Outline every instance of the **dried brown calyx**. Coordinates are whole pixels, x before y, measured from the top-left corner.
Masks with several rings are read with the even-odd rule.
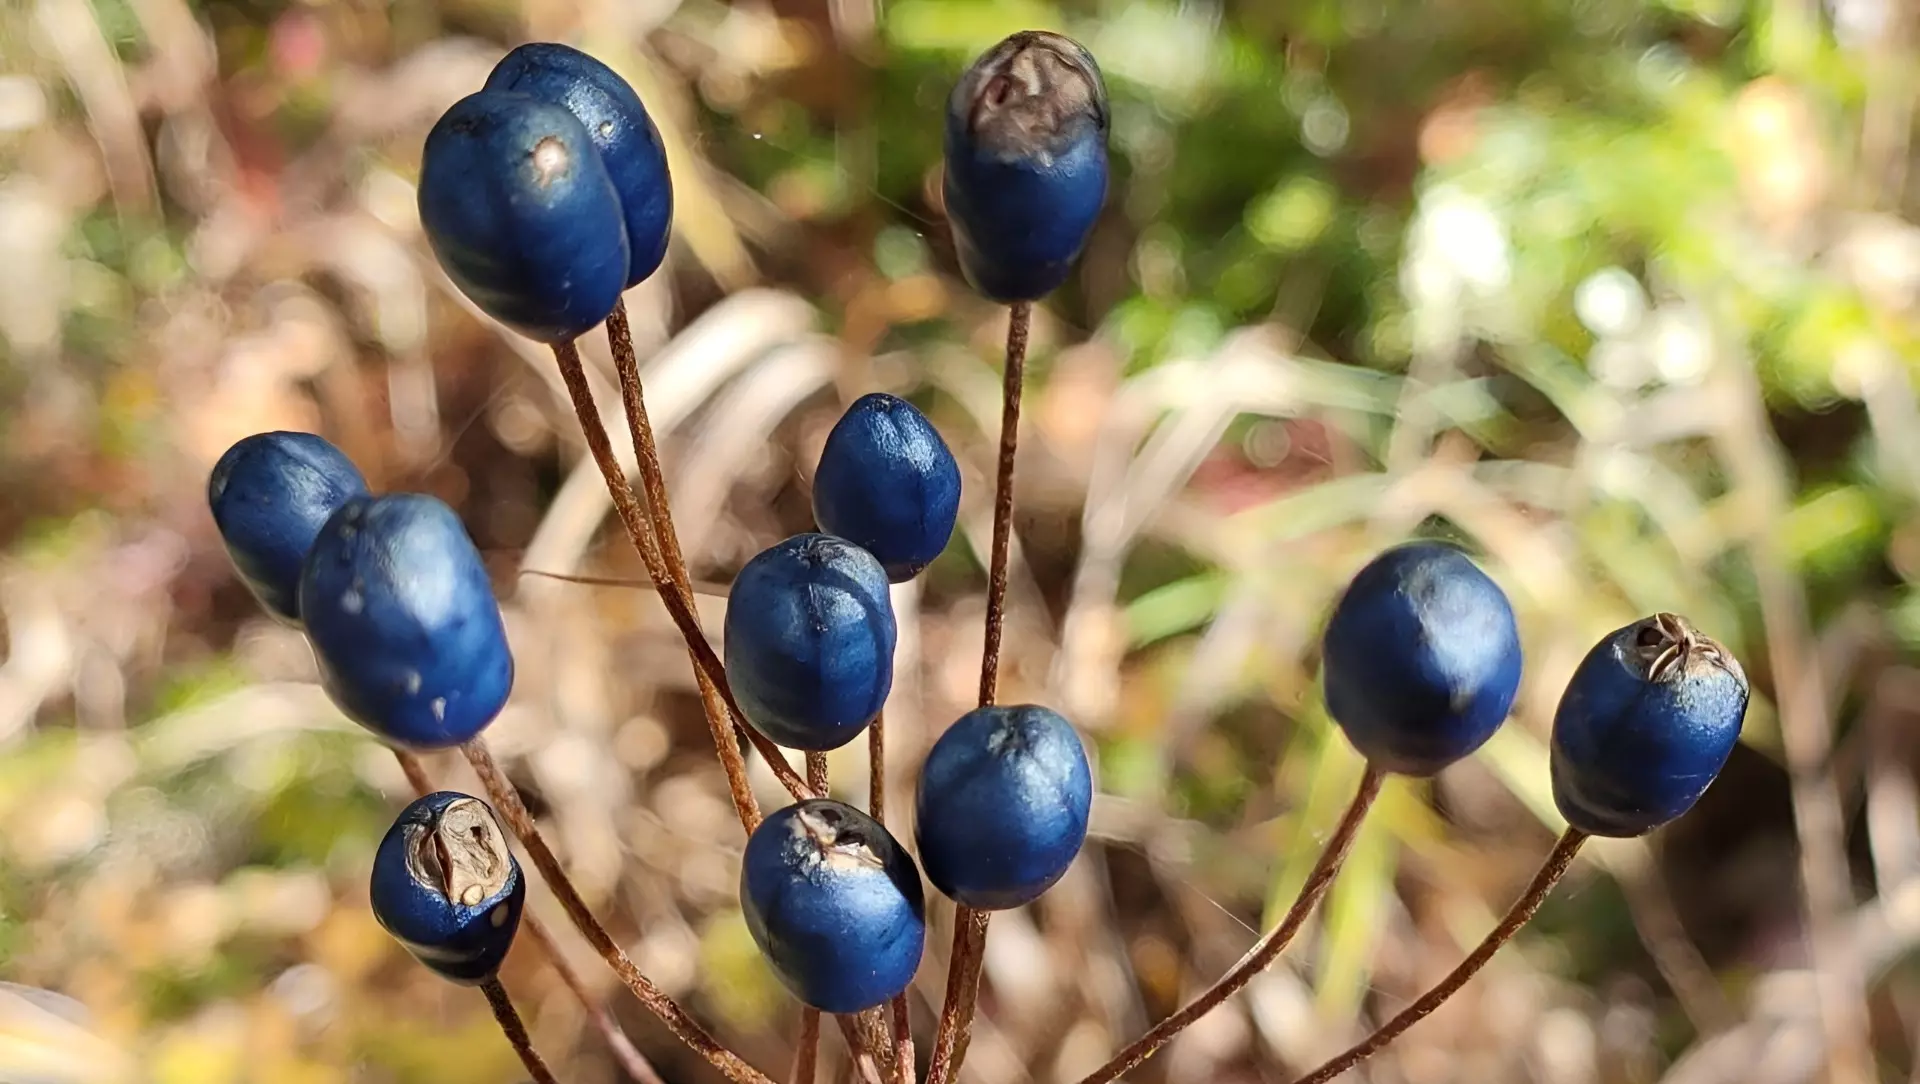
[[[407,859],[411,876],[457,904],[473,908],[504,889],[511,875],[512,863],[506,841],[490,809],[476,798],[461,798],[446,806],[431,824],[414,827],[409,833]]]
[[[884,864],[869,838],[862,821],[848,816],[833,805],[822,803],[804,803],[792,822],[792,832],[814,850],[820,863],[831,868],[847,869],[860,867],[883,868]]]
[[[1648,682],[1663,683],[1693,668],[1711,666],[1740,675],[1739,663],[1721,644],[1702,633],[1690,622],[1680,615],[1662,612],[1641,621],[1633,639],[1633,652],[1644,667]]]
[[[1108,122],[1108,103],[1102,79],[1090,55],[1073,40],[1050,32],[1030,31],[1012,35],[983,57],[968,72],[959,89],[968,127],[983,151],[1010,157],[1035,157],[1046,165],[1073,135],[1078,124],[1091,123],[1104,132]]]

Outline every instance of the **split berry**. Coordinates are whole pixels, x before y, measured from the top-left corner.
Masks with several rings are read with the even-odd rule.
[[[769,815],[750,837],[742,861],[740,900],[748,929],[782,981],[801,1002],[827,1013],[853,1013],[877,1006],[905,990],[918,968],[925,941],[924,896],[919,874],[909,854],[882,825],[857,809],[830,799],[809,799]]]
[[[635,285],[652,275],[664,258],[671,230],[673,196],[664,143],[651,117],[633,88],[606,64],[580,51],[558,43],[527,43],[506,54],[484,84],[487,90],[521,93],[567,109],[580,121],[592,144],[599,153],[616,190],[624,213],[630,256],[627,285]]]
[[[371,876],[371,904],[376,920],[425,966],[451,981],[476,985],[494,976],[514,939],[524,903],[525,881],[491,809],[478,798],[443,790],[415,800],[402,813],[378,846]]]
[[[754,727],[776,743],[795,749],[826,751],[853,740],[880,711],[891,688],[896,629],[886,573],[875,556],[845,540],[824,534],[799,534],[761,552],[740,571],[730,592],[725,624],[725,667],[743,713]]]
[[[944,895],[977,910],[998,910],[1020,906],[1040,896],[1062,877],[1085,842],[1092,797],[1091,771],[1080,739],[1065,718],[1043,706],[985,706],[960,717],[936,742],[922,767],[916,804],[916,842],[929,879]]]
[[[1413,542],[1386,550],[1359,572],[1335,608],[1324,635],[1324,682],[1327,708],[1353,745],[1379,769],[1410,775],[1431,775],[1478,749],[1504,721],[1518,692],[1523,657],[1513,612],[1504,591],[1462,552],[1443,543]]]
[[[1087,50],[1069,38],[1049,32],[1025,31],[1005,39],[968,68],[949,98],[945,124],[944,198],[962,271],[971,285],[986,298],[1002,302],[1035,301],[1063,284],[1103,205],[1107,192],[1109,108],[1101,73]]]
[[[1740,665],[1728,651],[1680,616],[1662,612],[1615,631],[1598,643],[1581,662],[1562,697],[1554,718],[1550,762],[1555,802],[1572,827],[1592,835],[1624,837],[1640,836],[1682,815],[1694,805],[1725,764],[1740,733],[1749,698],[1749,684]]]
[[[430,748],[456,745],[474,737],[499,713],[510,691],[514,671],[500,612],[479,554],[453,511],[437,499],[424,495],[402,494],[349,499],[324,525],[307,560],[300,585],[300,603],[326,691],[348,716],[387,740],[403,745]]]
[[[944,550],[952,533],[959,508],[961,482],[959,468],[949,448],[925,416],[904,399],[875,392],[854,402],[829,434],[816,472],[813,501],[815,519],[823,530],[850,540],[878,558],[895,584],[913,578]]]
[[[298,587],[301,567],[322,525],[347,499],[368,493],[365,478],[345,454],[321,437],[303,432],[269,432],[246,437],[224,453],[209,475],[208,496],[211,513],[236,570],[257,599],[275,616],[299,624]]]
[[[429,132],[424,149],[417,197],[422,223],[435,255],[455,283],[483,311],[530,338],[549,343],[567,342],[606,319],[627,284],[631,258],[620,198],[607,169],[578,118],[566,108],[522,94],[485,89],[456,102]]]

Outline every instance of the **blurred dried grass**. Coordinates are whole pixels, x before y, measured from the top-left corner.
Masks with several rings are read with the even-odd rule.
[[[1792,1082],[1920,1075],[1920,821],[1914,793],[1920,432],[1920,231],[1912,225],[1913,15],[1895,3],[1803,6],[1598,5],[1588,28],[1541,9],[1468,4],[1420,13],[1406,36],[1355,6],[1337,30],[1272,11],[962,3],[319,3],[26,0],[0,10],[0,495],[0,617],[0,978],[0,1074],[11,1084],[502,1080],[517,1070],[477,1000],[413,968],[365,913],[364,867],[405,782],[318,694],[299,638],[262,620],[228,573],[200,497],[206,469],[232,439],[271,427],[324,430],[382,486],[428,489],[458,506],[496,568],[521,671],[497,738],[578,878],[651,976],[763,1067],[783,1064],[795,1012],[757,959],[734,908],[737,838],[678,645],[649,593],[517,577],[519,569],[635,578],[541,352],[475,316],[433,266],[417,233],[410,178],[423,130],[513,39],[574,39],[634,78],[667,132],[680,207],[672,269],[629,297],[705,621],[717,631],[730,569],[806,520],[807,473],[840,402],[877,386],[926,401],[967,471],[961,537],[921,585],[902,587],[892,797],[907,795],[917,748],[969,703],[978,659],[1000,314],[968,298],[943,261],[925,119],[964,53],[1024,21],[1073,25],[1111,62],[1126,178],[1077,287],[1035,327],[1042,367],[1023,455],[1006,695],[1058,704],[1093,737],[1102,765],[1094,847],[1042,904],[996,923],[970,1080],[1071,1081],[1234,960],[1298,884],[1359,769],[1318,706],[1314,641],[1333,592],[1375,548],[1421,529],[1468,540],[1511,592],[1528,636],[1529,674],[1515,722],[1479,757],[1424,787],[1394,781],[1315,928],[1283,965],[1140,1072],[1147,1081],[1283,1081],[1422,988],[1482,932],[1560,827],[1545,787],[1544,736],[1559,686],[1597,635],[1653,608],[1679,608],[1734,645],[1760,685],[1744,748],[1698,813],[1655,841],[1598,846],[1518,948],[1371,1071],[1377,1081]],[[545,1052],[578,1082],[616,1078],[575,1003],[526,953],[507,970]],[[670,1081],[707,1078],[618,998],[614,1008]],[[945,969],[937,935],[913,1011],[929,1024]],[[861,749],[833,761],[848,796],[863,796]],[[1490,24],[1510,27],[1504,59],[1488,58]],[[1289,148],[1248,168],[1247,144]]]

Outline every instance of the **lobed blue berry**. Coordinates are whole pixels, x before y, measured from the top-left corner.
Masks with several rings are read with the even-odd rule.
[[[1477,750],[1505,720],[1518,691],[1523,659],[1514,615],[1505,593],[1464,552],[1439,542],[1412,542],[1385,550],[1357,574],[1334,610],[1324,634],[1324,683],[1327,708],[1355,748],[1382,770],[1411,775],[1430,775]]]
[[[769,815],[750,837],[742,860],[740,902],[750,933],[784,984],[801,1002],[827,1013],[854,1013],[880,1004],[905,990],[917,970],[924,949],[925,914],[922,884],[912,859],[885,827],[857,809],[830,799],[809,799]]]
[[[891,688],[896,629],[886,573],[875,557],[847,540],[811,532],[793,536],[755,556],[738,574],[730,592],[725,624],[724,661],[736,698],[749,723],[774,742],[791,748],[819,751],[834,749],[854,739],[880,711]]]
[[[214,466],[207,485],[210,511],[237,572],[257,599],[274,615],[297,626],[300,621],[298,590],[301,567],[323,524],[348,498],[367,494],[367,482],[349,458],[325,439],[309,433],[276,431],[246,437],[229,448]]]
[[[435,498],[414,493],[349,499],[324,525],[306,562],[300,586],[300,603],[325,689],[347,715],[392,743],[427,748],[453,746],[473,738],[500,712],[512,686],[514,668],[497,602],[478,552],[453,511]]]
[[[916,803],[916,843],[929,880],[946,896],[980,911],[1018,907],[1040,896],[1063,876],[1085,842],[1092,797],[1091,771],[1080,739],[1066,719],[1043,706],[985,706],[960,717],[935,743],[922,767]]]
[[[1562,696],[1553,724],[1550,762],[1555,803],[1573,827],[1590,835],[1628,837],[1646,834],[1690,810],[1724,766],[1739,736],[1749,698],[1749,682],[1734,656],[1679,615],[1659,613],[1615,631],[1599,642],[1583,659]]]
[[[944,550],[952,534],[960,503],[961,477],[955,458],[933,425],[912,404],[894,396],[874,392],[855,401],[830,432],[822,452],[814,482],[813,503],[815,519],[823,531],[843,537],[869,551],[881,562],[893,583],[912,579]]]
[[[631,258],[621,199],[602,159],[578,118],[566,108],[523,94],[484,89],[455,103],[434,126],[425,142],[418,192],[420,218],[434,253],[453,281],[483,311],[532,339],[550,343],[569,341],[606,319],[627,284]]]
[[[509,52],[495,67],[484,85],[487,90],[521,93],[567,109],[579,120],[603,162],[623,209],[630,256],[626,285],[635,285],[652,275],[664,260],[671,231],[673,195],[665,148],[658,129],[634,88],[608,66],[586,53],[562,44],[541,42],[522,45]]]
[[[1013,34],[974,62],[951,92],[945,123],[944,199],[962,271],[971,285],[987,299],[1004,302],[1037,300],[1062,285],[1080,253],[1105,200],[1108,182],[1107,138],[1110,118],[1106,91],[1096,62],[1084,47],[1064,36],[1040,30]]]
[[[372,911],[379,923],[425,966],[455,983],[476,984],[494,976],[514,940],[524,903],[525,881],[491,809],[478,798],[443,790],[410,803],[386,834],[376,852],[370,885]]]

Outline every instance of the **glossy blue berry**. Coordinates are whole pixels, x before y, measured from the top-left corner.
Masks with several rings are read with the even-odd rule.
[[[1591,835],[1625,837],[1642,835],[1681,816],[1695,804],[1725,764],[1739,736],[1749,698],[1749,684],[1740,665],[1726,649],[1679,616],[1662,612],[1615,631],[1599,642],[1577,667],[1554,715],[1550,763],[1555,803],[1572,826]]]
[[[298,585],[302,565],[322,525],[347,499],[367,493],[367,482],[347,455],[319,436],[300,432],[269,432],[246,437],[226,451],[209,474],[208,497],[211,513],[236,570],[257,599],[275,616],[299,624]]]
[[[325,688],[346,715],[393,743],[426,748],[454,746],[475,737],[502,709],[512,686],[514,668],[497,602],[478,552],[454,512],[438,499],[412,493],[349,499],[322,528],[303,570],[299,600]]]
[[[750,837],[742,861],[739,899],[751,934],[783,983],[803,1003],[828,1013],[852,1013],[876,1006],[902,992],[912,980],[922,956],[925,937],[924,896],[919,874],[910,856],[886,829],[863,812],[831,799],[809,799],[769,815]]]
[[[378,922],[425,966],[451,981],[474,985],[494,976],[512,944],[524,905],[525,881],[491,809],[478,798],[443,790],[410,803],[386,834],[376,852],[370,883],[371,906]]]
[[[1430,775],[1477,750],[1505,720],[1518,691],[1523,657],[1513,612],[1505,593],[1465,553],[1441,543],[1413,542],[1386,550],[1358,573],[1335,608],[1324,634],[1324,681],[1327,709],[1355,747],[1379,769],[1410,775]]]
[[[789,538],[755,556],[738,574],[730,592],[725,624],[724,661],[736,699],[751,725],[779,745],[823,752],[851,742],[880,711],[891,688],[896,629],[886,573],[875,556],[843,539],[823,534],[801,534]]]
[[[981,707],[959,718],[935,743],[921,769],[916,805],[916,843],[930,882],[946,896],[977,910],[997,910],[1020,906],[1040,896],[1063,876],[1086,840],[1092,796],[1091,772],[1081,741],[1069,723],[1057,713],[1036,705]]]
[[[895,584],[913,578],[944,550],[952,534],[960,503],[961,477],[955,458],[933,425],[913,405],[895,396],[874,392],[855,401],[828,435],[815,476],[813,498],[814,516],[822,530],[849,540],[874,554]]]
[[[520,94],[485,89],[456,102],[433,127],[425,143],[417,196],[422,223],[435,255],[455,283],[483,311],[530,338],[549,343],[567,342],[605,320],[627,284],[631,258],[620,198],[604,164],[580,121],[567,108]]]
[[[670,235],[673,206],[673,194],[664,144],[651,116],[631,86],[607,65],[583,52],[562,44],[541,42],[525,44],[507,53],[485,82],[486,89],[522,93],[568,109],[579,119],[594,147],[599,151],[624,211],[630,254],[627,285],[635,285],[652,275],[664,259]]]
[[[1012,35],[975,61],[949,96],[945,125],[944,199],[962,271],[971,285],[987,299],[1004,302],[1038,300],[1064,283],[1103,205],[1107,193],[1109,108],[1101,73],[1087,49],[1070,39],[1050,32],[1028,31]]]

